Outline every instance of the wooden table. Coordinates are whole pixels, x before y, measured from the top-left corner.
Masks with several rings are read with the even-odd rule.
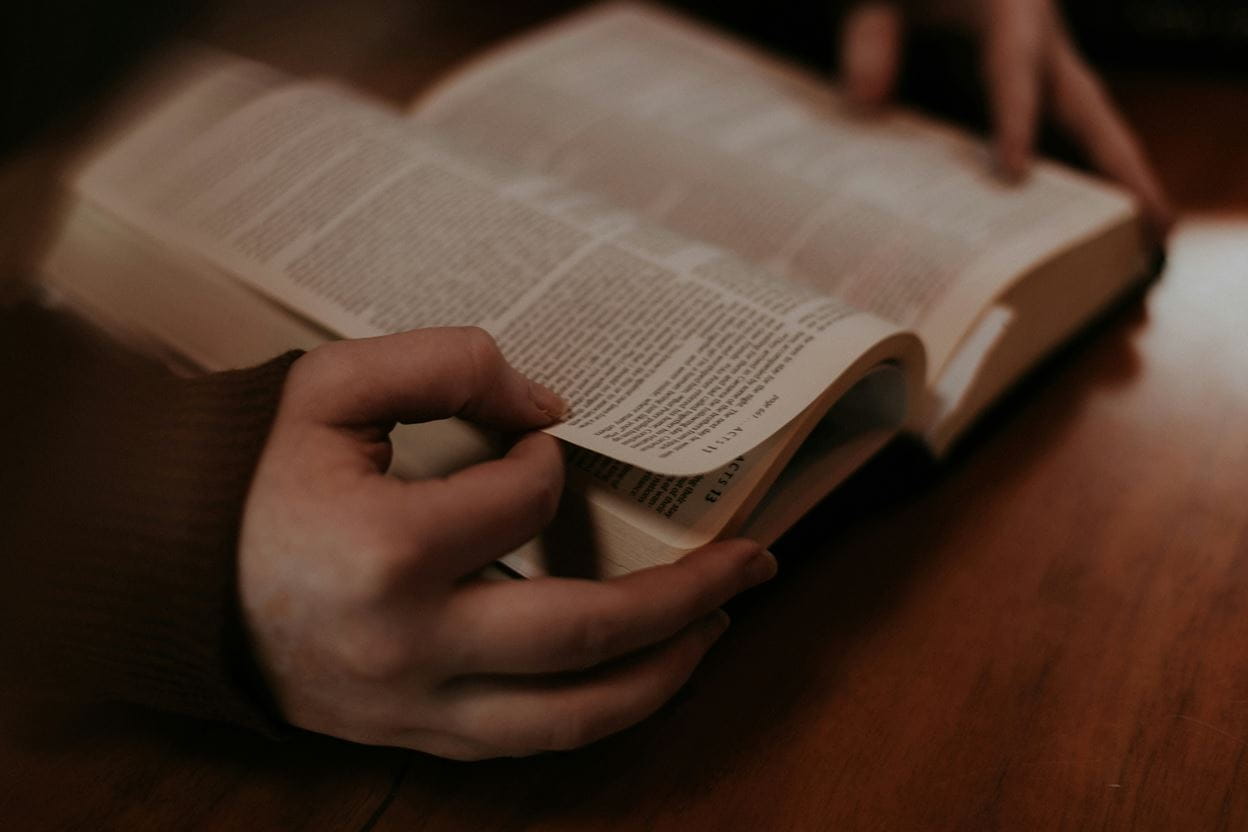
[[[1234,117],[1248,111],[1248,83],[1134,75],[1116,79],[1115,90],[1142,131],[1186,217],[1176,230],[1167,273],[1144,301],[1122,310],[1048,365],[990,417],[948,464],[932,471],[903,447],[889,450],[778,545],[781,576],[733,605],[734,624],[678,699],[641,726],[581,751],[518,761],[459,764],[392,749],[369,749],[311,735],[278,745],[232,729],[117,707],[69,714],[12,713],[0,729],[0,826],[9,829],[349,829],[396,830],[1233,829],[1248,828],[1248,766],[1240,767],[1248,736],[1248,146]],[[403,99],[435,68],[515,24],[497,3],[479,31],[467,30],[454,10],[425,15],[397,3],[377,2],[375,16],[325,3],[299,7],[306,32],[285,30],[286,53],[268,42],[263,25],[222,24],[220,41],[297,68],[338,71],[384,95]]]

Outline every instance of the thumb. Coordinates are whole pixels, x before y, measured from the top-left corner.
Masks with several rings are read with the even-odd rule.
[[[478,327],[458,327],[416,330],[393,335],[328,343],[300,358],[292,368],[285,395],[293,415],[330,425],[359,426],[383,423],[428,421],[457,416],[490,428],[507,431],[527,430],[552,424],[566,415],[566,402],[544,386],[526,377],[506,362],[492,336]]]

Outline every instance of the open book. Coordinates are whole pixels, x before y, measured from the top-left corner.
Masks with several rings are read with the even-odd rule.
[[[739,533],[769,544],[900,430],[912,431],[939,455],[1008,385],[1144,273],[1145,249],[1137,209],[1122,191],[1052,163],[1040,163],[1022,186],[994,180],[981,141],[904,111],[867,121],[845,114],[834,88],[690,22],[647,6],[613,4],[594,8],[493,51],[434,88],[403,115],[336,84],[295,80],[247,61],[206,55],[129,117],[75,177],[65,226],[43,265],[49,287],[102,323],[197,368],[217,369],[259,362],[284,349],[428,326],[474,324],[493,333],[510,362],[570,400],[569,418],[548,431],[571,445],[567,504],[550,539],[536,540],[503,561],[521,574],[539,574],[562,545],[594,557],[598,574],[609,575],[669,561],[710,540]],[[492,438],[461,422],[449,420],[396,430],[394,473],[411,477],[443,474],[497,452]]]

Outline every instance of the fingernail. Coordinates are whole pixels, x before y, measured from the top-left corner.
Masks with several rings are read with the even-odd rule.
[[[1162,199],[1157,202],[1152,214],[1151,222],[1159,243],[1164,244],[1166,236],[1175,223],[1176,218],[1172,208]]]
[[[731,620],[728,614],[721,609],[717,609],[707,617],[707,628],[717,637],[723,633],[729,627]]]
[[[563,399],[548,388],[538,382],[529,380],[529,396],[532,403],[553,421],[560,421],[567,415],[568,405]]]
[[[745,568],[746,574],[752,585],[764,582],[775,576],[778,570],[778,564],[774,556],[766,550],[761,550],[748,561]]]
[[[1010,184],[1019,184],[1026,178],[1027,162],[1025,155],[1011,153],[1007,154],[998,149],[993,155],[995,172],[998,177]]]

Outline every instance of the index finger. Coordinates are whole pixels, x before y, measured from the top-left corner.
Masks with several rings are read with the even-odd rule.
[[[875,107],[884,103],[892,94],[900,68],[903,33],[903,21],[901,11],[894,3],[872,0],[860,4],[848,12],[841,24],[840,45],[841,75],[851,101],[866,107]]]
[[[1052,67],[1056,115],[1063,128],[1081,145],[1094,167],[1125,185],[1140,201],[1156,236],[1161,239],[1174,221],[1166,195],[1134,133],[1117,110],[1094,72],[1083,60],[1064,36],[1054,48]]]
[[[289,411],[304,419],[340,427],[434,420],[454,416],[502,430],[519,431],[548,425],[561,418],[567,407],[559,397],[540,384],[525,377],[506,361],[491,335],[478,327],[452,327],[413,330],[397,334],[328,343],[295,361],[288,384]]]
[[[988,16],[985,22],[984,70],[991,99],[995,136],[996,157],[1003,173],[1012,178],[1022,177],[1027,171],[1038,116],[1044,30],[1049,21],[1045,4],[1027,0],[993,0],[988,5]]]

